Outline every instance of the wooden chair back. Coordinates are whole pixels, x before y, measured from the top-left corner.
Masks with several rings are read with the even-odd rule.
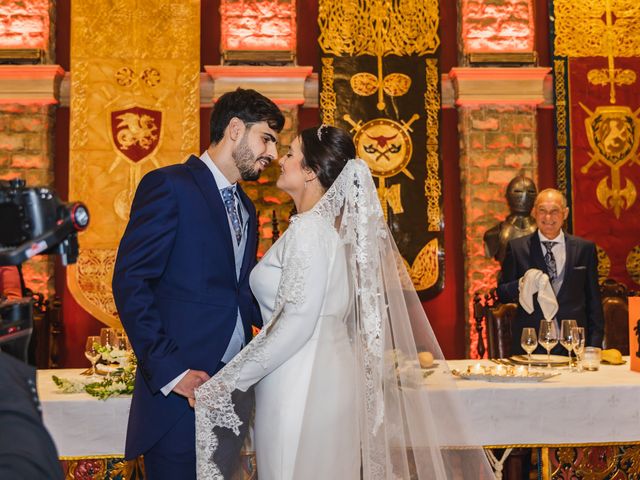
[[[604,330],[603,349],[613,348],[618,349],[624,356],[629,354],[628,306],[628,292],[626,286],[612,279],[605,279],[600,286],[602,304],[604,319]]]

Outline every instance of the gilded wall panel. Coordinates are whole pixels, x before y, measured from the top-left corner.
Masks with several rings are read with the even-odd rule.
[[[115,253],[126,224],[133,195],[142,176],[154,168],[183,161],[199,149],[200,2],[196,0],[100,0],[92,2],[72,2],[71,47],[71,107],[69,181],[69,198],[85,202],[93,215],[89,229],[80,236],[80,253],[78,264],[67,270],[69,288],[78,302],[95,317],[108,324],[118,324],[110,287]]]

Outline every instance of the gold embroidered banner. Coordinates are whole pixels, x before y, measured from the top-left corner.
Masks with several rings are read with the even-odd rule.
[[[437,57],[439,13],[438,0],[391,2],[368,0],[357,4],[319,0],[320,45],[322,53],[320,104],[324,123],[343,127],[353,133],[358,155],[367,162],[378,184],[378,194],[388,223],[411,275],[415,287],[423,300],[439,292],[444,284],[444,258],[442,196],[442,169],[440,164],[438,136],[439,132],[440,88]]]
[[[71,24],[71,102],[69,177],[69,197],[86,203],[92,215],[90,228],[80,235],[80,253],[77,264],[67,268],[67,280],[70,291],[81,306],[98,319],[110,325],[119,324],[111,290],[111,282],[116,250],[126,224],[133,195],[140,179],[148,171],[161,166],[184,161],[188,155],[199,150],[200,0],[96,0],[91,2],[72,2]]]
[[[553,0],[554,70],[556,98],[558,184],[567,194],[571,209],[570,226],[575,234],[596,242],[598,248],[600,277],[611,277],[635,289],[640,282],[640,203],[637,193],[640,188],[640,98],[637,93],[640,85],[640,6],[636,0],[594,0],[582,2],[571,0]]]

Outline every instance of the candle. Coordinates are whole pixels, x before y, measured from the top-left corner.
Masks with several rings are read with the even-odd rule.
[[[524,377],[528,375],[527,368],[527,367],[521,365],[516,368],[515,373],[517,376],[521,376]]]
[[[505,367],[502,365],[498,365],[495,369],[495,371],[496,375],[501,376],[502,376],[506,375],[507,371]]]
[[[471,371],[471,373],[476,374],[484,374],[484,368],[480,363],[476,363],[472,368]]]

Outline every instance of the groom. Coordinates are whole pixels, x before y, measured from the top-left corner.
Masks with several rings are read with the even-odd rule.
[[[195,479],[195,422],[193,408],[194,390],[234,357],[251,338],[251,324],[261,325],[260,313],[250,292],[248,275],[254,265],[257,243],[255,208],[237,183],[241,179],[254,181],[276,156],[277,137],[285,118],[274,103],[254,90],[237,89],[220,97],[214,106],[210,120],[211,144],[200,157],[191,156],[184,164],[171,165],[148,173],[140,182],[132,205],[129,223],[119,246],[113,280],[113,292],[117,308],[138,360],[138,368],[129,418],[125,455],[128,460],[143,454],[147,479]]]

